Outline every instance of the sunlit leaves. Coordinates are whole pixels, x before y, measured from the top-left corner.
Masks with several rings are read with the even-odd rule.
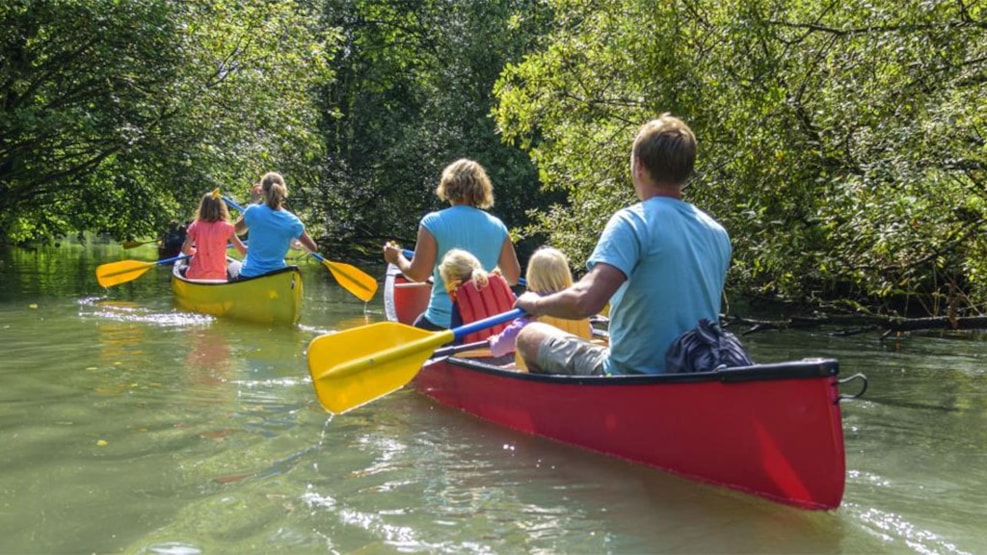
[[[324,214],[332,249],[355,249],[363,245],[376,259],[381,242],[394,238],[410,247],[414,241],[418,222],[424,213],[444,206],[433,193],[442,167],[460,157],[474,158],[486,167],[494,184],[496,205],[491,210],[512,226],[524,226],[526,209],[536,204],[540,196],[533,169],[522,151],[501,142],[489,114],[493,102],[492,85],[506,62],[520,59],[546,23],[540,0],[429,0],[418,2],[381,2],[369,0],[335,0],[327,3],[326,22],[344,29],[345,43],[334,63],[339,77],[326,91],[326,103],[339,107],[338,118],[326,121],[325,131],[330,151],[325,161],[326,172],[313,201]]]
[[[912,295],[932,299],[948,284],[975,299],[984,300],[985,223],[984,197],[987,48],[984,22],[962,3],[876,1],[827,2],[751,0],[648,3],[616,0],[589,2],[553,1],[561,22],[543,48],[506,70],[498,84],[497,118],[505,137],[531,148],[546,187],[568,190],[575,210],[550,210],[542,221],[554,238],[571,246],[569,254],[586,252],[586,242],[569,234],[575,228],[595,236],[605,220],[583,207],[605,205],[612,211],[628,201],[595,183],[627,183],[626,162],[632,132],[646,119],[668,110],[687,119],[700,138],[699,170],[687,197],[728,225],[736,251],[731,283],[750,291],[796,298],[825,294],[891,299]]]
[[[219,185],[244,189],[263,170],[276,169],[297,175],[321,154],[321,141],[315,123],[321,113],[311,92],[333,76],[327,60],[335,46],[333,30],[320,30],[316,15],[292,0],[231,2],[208,0],[151,0],[143,2],[106,0],[13,0],[0,6],[4,31],[0,43],[0,231],[7,240],[48,239],[76,230],[107,231],[118,237],[154,233],[169,217],[189,217],[201,190]]]

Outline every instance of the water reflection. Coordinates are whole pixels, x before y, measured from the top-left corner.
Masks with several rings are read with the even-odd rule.
[[[339,331],[358,327],[381,321],[379,317],[381,315],[373,315],[370,313],[365,313],[358,317],[345,318],[338,321],[336,328]]]
[[[211,383],[219,383],[228,381],[228,371],[231,365],[231,350],[227,340],[227,334],[221,331],[215,330],[210,327],[194,330],[188,335],[191,345],[185,359],[185,368],[211,374],[192,381],[199,381]]]
[[[109,245],[0,253],[0,378],[5,386],[0,391],[0,489],[7,507],[1,553],[330,553],[334,552],[523,553],[781,552],[790,553],[987,553],[987,542],[980,530],[987,493],[987,363],[987,346],[982,335],[918,335],[882,340],[875,335],[834,337],[812,332],[763,333],[744,337],[756,359],[764,362],[823,355],[839,359],[843,376],[865,371],[871,383],[865,398],[842,404],[848,468],[845,504],[833,512],[802,511],[509,431],[438,406],[405,388],[348,414],[331,417],[317,405],[303,352],[315,336],[383,320],[382,299],[365,306],[328,279],[321,264],[303,264],[306,297],[301,326],[271,328],[175,311],[165,271],[151,271],[135,281],[107,290],[95,285],[94,268],[103,262],[144,257]]]
[[[190,402],[219,406],[231,404],[237,395],[232,383],[233,379],[233,367],[231,359],[231,350],[224,332],[206,326],[187,330],[186,334],[189,344],[181,369],[185,384],[186,395]],[[205,432],[206,437],[217,438],[224,437],[228,430]]]

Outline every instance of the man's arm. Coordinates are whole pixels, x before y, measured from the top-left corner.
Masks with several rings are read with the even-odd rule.
[[[534,293],[525,293],[517,299],[515,306],[534,316],[544,315],[568,319],[582,319],[599,313],[627,278],[623,273],[615,267],[605,263],[598,263],[580,280],[565,290],[546,296],[540,296]]]

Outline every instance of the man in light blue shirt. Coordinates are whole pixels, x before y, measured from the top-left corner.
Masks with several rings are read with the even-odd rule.
[[[640,202],[613,214],[587,263],[588,272],[576,285],[545,297],[525,293],[515,305],[534,316],[546,315],[577,320],[596,314],[610,301],[610,348],[594,345],[546,324],[531,323],[518,335],[518,348],[531,372],[583,375],[665,373],[665,353],[675,338],[696,326],[701,318],[718,321],[723,288],[731,254],[729,236],[723,227],[704,212],[682,200],[682,193],[693,171],[697,147],[694,134],[682,120],[666,114],[644,125],[635,139],[631,157],[632,182]]]

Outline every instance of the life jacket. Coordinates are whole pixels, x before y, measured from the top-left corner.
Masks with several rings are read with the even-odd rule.
[[[454,291],[454,297],[458,307],[463,324],[467,324],[512,310],[515,301],[515,297],[506,280],[500,274],[492,273],[488,277],[488,285],[480,289],[470,280],[464,282]],[[506,322],[469,334],[463,338],[463,343],[470,343],[483,340],[502,331],[510,322]]]
[[[574,320],[548,316],[541,316],[536,321],[551,325],[573,335],[589,341],[593,341],[592,327],[589,318]],[[517,351],[515,351],[515,361],[516,365],[519,370],[526,370],[527,368],[523,359]]]
[[[593,338],[590,320],[586,318],[579,320],[572,320],[547,316],[542,316],[536,320],[553,326],[573,335],[589,341]]]

